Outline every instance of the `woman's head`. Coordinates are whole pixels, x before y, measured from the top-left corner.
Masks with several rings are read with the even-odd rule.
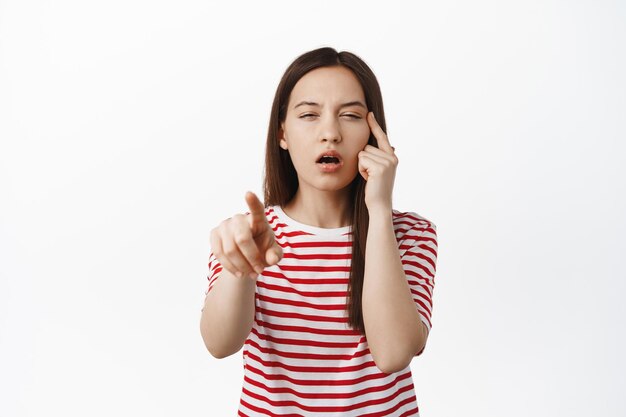
[[[272,107],[266,145],[264,195],[265,205],[284,205],[293,198],[302,180],[314,182],[313,186],[338,189],[348,186],[352,195],[359,186],[364,188],[364,180],[357,172],[357,154],[368,143],[376,147],[376,139],[371,133],[365,117],[368,111],[372,111],[381,127],[386,130],[382,97],[379,85],[374,74],[362,59],[347,51],[339,52],[329,46],[307,52],[301,55],[289,65],[278,85]],[[335,149],[342,153],[344,165],[337,174],[321,175],[315,163],[320,152],[326,149]],[[356,105],[340,108],[341,103],[359,100],[366,108]],[[296,106],[305,100],[318,102],[319,106],[305,105]]]
[[[366,119],[368,111],[363,90],[358,80],[351,70],[343,66],[319,67],[306,73],[295,85],[286,104],[286,112],[278,133],[279,146],[289,153],[290,159],[297,173],[300,193],[313,189],[320,191],[328,198],[348,199],[350,185],[358,173],[358,154],[367,145],[370,135],[370,128]],[[340,163],[334,166],[318,162],[320,155],[331,150],[336,152]],[[328,167],[334,167],[331,172]]]
[[[347,51],[338,52],[329,46],[303,53],[287,68],[277,87],[272,107],[266,145],[264,189],[264,202],[266,206],[275,205],[284,206],[294,197],[299,186],[299,176],[317,189],[345,189],[350,207],[352,254],[347,300],[348,324],[357,332],[365,335],[361,304],[364,270],[364,258],[369,222],[369,217],[365,199],[365,180],[357,171],[358,152],[368,144],[377,147],[377,140],[371,132],[365,117],[368,111],[372,111],[379,125],[386,132],[382,95],[375,75],[362,59]],[[325,149],[336,149],[346,157],[341,175],[323,175],[315,164],[317,156]],[[307,105],[295,108],[301,101],[314,99],[320,106]],[[353,104],[342,109],[340,105],[350,101],[362,101],[366,108]],[[347,115],[361,115],[361,120],[355,120]],[[295,162],[291,157],[289,150],[293,151]],[[307,114],[314,116],[299,118]]]

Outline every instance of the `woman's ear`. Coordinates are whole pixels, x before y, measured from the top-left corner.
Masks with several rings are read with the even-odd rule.
[[[281,123],[281,127],[278,130],[279,145],[282,149],[287,150],[288,146],[287,147],[287,142],[284,136],[284,123]]]

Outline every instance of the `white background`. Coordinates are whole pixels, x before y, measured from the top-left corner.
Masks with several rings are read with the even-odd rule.
[[[235,416],[243,377],[241,352],[219,361],[207,353],[198,328],[206,284],[210,230],[225,218],[247,209],[243,198],[246,189],[261,194],[265,139],[273,94],[285,68],[301,53],[325,45],[362,56],[377,76],[383,92],[389,138],[400,160],[394,190],[394,209],[416,211],[438,225],[439,248],[432,331],[424,354],[411,362],[422,417],[475,416],[623,416],[626,367],[624,254],[626,153],[626,5],[616,1],[546,1],[330,2],[237,2],[117,0],[107,2],[0,0],[0,416]]]

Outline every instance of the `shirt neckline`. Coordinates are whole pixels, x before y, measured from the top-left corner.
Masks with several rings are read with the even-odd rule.
[[[323,228],[310,225],[299,222],[293,219],[286,214],[279,205],[273,205],[272,208],[277,216],[280,220],[293,228],[312,234],[322,236],[338,236],[346,234],[351,231],[351,225],[337,228]]]

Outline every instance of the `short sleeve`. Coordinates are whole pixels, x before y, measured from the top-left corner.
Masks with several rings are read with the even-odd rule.
[[[223,268],[221,264],[212,251],[210,253],[208,265],[208,273],[207,277],[208,285],[206,293],[207,294],[210,292],[214,284],[219,277],[221,272]]]
[[[208,267],[207,281],[208,281],[207,285],[207,289],[204,294],[206,301],[206,297],[213,287],[214,284],[217,280],[221,274],[220,274],[223,268],[221,264],[212,251],[211,251],[209,256]]]
[[[421,320],[426,326],[429,333],[432,326],[431,320],[433,307],[433,292],[435,283],[435,279],[437,255],[437,238],[436,225],[429,221],[426,226],[423,223],[412,226],[407,232],[400,246],[401,252],[401,260],[408,282],[413,299],[420,315]],[[425,350],[423,349],[413,356],[419,355]]]

